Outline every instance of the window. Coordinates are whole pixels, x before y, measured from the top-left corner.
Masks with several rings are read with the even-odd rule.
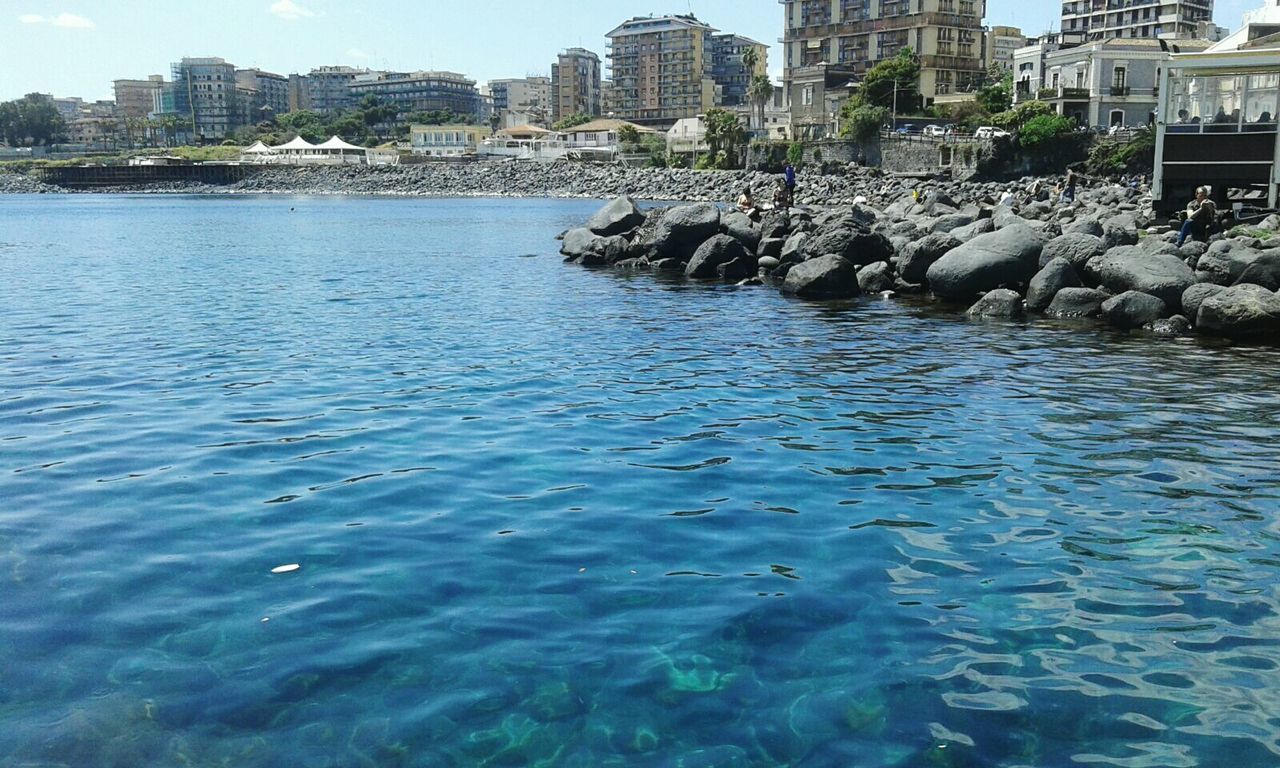
[[[812,106],[814,102],[814,87],[812,84],[803,86],[801,102],[803,106]]]

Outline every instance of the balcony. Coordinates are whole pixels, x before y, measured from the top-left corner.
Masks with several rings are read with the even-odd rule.
[[[1118,86],[1112,85],[1109,90],[1110,95],[1114,97],[1126,97],[1130,95],[1131,89],[1126,86]]]

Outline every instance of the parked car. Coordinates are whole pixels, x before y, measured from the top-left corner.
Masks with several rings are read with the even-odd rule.
[[[913,133],[917,131],[917,127],[913,124],[905,124],[898,127],[896,131],[899,134],[908,134]]]
[[[923,135],[931,137],[942,137],[946,136],[948,132],[943,126],[937,125],[928,125],[923,130]]]
[[[981,126],[976,129],[974,133],[975,138],[980,139],[988,139],[1011,136],[1008,131],[991,126]]]

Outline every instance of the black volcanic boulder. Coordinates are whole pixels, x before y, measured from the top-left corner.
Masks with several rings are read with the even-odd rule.
[[[930,266],[948,252],[962,245],[961,241],[948,233],[934,233],[910,243],[899,252],[898,269],[905,282],[916,284],[923,283]]]
[[[860,268],[857,273],[857,278],[860,290],[865,294],[876,294],[893,289],[895,282],[892,268],[889,262],[882,261],[867,265]]]
[[[1196,323],[1198,329],[1235,338],[1280,338],[1280,296],[1260,286],[1247,284],[1243,284],[1230,287],[1205,299],[1200,306]]]
[[[1107,293],[1096,289],[1086,288],[1075,288],[1067,287],[1057,292],[1045,313],[1047,316],[1065,319],[1095,317],[1101,314],[1102,304],[1111,296]]]
[[[1198,283],[1189,287],[1183,294],[1181,301],[1182,310],[1188,318],[1196,318],[1202,302],[1211,296],[1226,290],[1226,288],[1212,283]]]
[[[595,241],[599,239],[598,235],[585,228],[577,228],[567,231],[563,237],[560,252],[566,256],[566,260],[576,260],[594,249]]]
[[[981,235],[948,252],[927,269],[926,276],[931,290],[938,297],[945,300],[968,300],[997,288],[1023,285],[1037,272],[1039,256],[1044,243],[1040,234],[1025,224],[1011,221],[1007,226],[985,235]]]
[[[810,259],[829,254],[836,254],[858,266],[888,260],[893,254],[893,246],[883,234],[862,231],[845,227],[840,227],[817,234],[806,240],[803,247],[806,257]]]
[[[1138,328],[1158,320],[1166,314],[1166,303],[1152,295],[1135,291],[1127,291],[1104,301],[1101,307],[1102,316],[1113,326],[1124,329]]]
[[[1230,240],[1222,240],[1211,244],[1207,250],[1196,262],[1195,276],[1199,282],[1210,282],[1224,286],[1231,285],[1240,280],[1245,270],[1259,259],[1263,253]]]
[[[739,260],[755,262],[755,257],[749,253],[739,240],[727,234],[717,234],[702,243],[692,255],[685,269],[686,276],[698,279],[712,279],[718,277],[717,268],[732,261]],[[755,274],[753,269],[747,274]]]
[[[1023,318],[1024,314],[1022,297],[1015,291],[1008,289],[997,289],[987,293],[967,311],[967,316],[971,319],[993,319],[1014,320]]]
[[[1102,223],[1103,232],[1101,236],[1105,247],[1109,249],[1119,246],[1136,245],[1138,241],[1138,236],[1136,223],[1134,215],[1125,213],[1109,218]]]
[[[1048,262],[1030,281],[1026,298],[1026,307],[1029,311],[1042,312],[1050,305],[1054,297],[1061,289],[1069,287],[1081,287],[1081,281],[1075,270],[1067,260],[1059,257]]]
[[[1270,249],[1260,253],[1257,258],[1244,269],[1236,282],[1240,284],[1253,284],[1260,285],[1270,290],[1280,290],[1280,249]]]
[[[720,225],[721,231],[737,239],[750,251],[755,251],[758,247],[761,240],[761,229],[745,214],[739,211],[732,211],[722,215]]]
[[[981,218],[971,224],[959,227],[950,231],[949,234],[957,239],[962,243],[972,239],[977,236],[994,231],[995,227],[993,220],[989,218]]]
[[[632,230],[644,223],[645,217],[630,197],[620,196],[615,198],[598,211],[586,224],[586,228],[598,235],[605,236],[619,235]]]
[[[1091,259],[1086,268],[1102,285],[1113,292],[1137,291],[1155,296],[1163,301],[1171,311],[1176,312],[1181,308],[1181,296],[1196,281],[1195,274],[1179,257],[1168,254],[1151,254],[1131,245],[1110,249],[1102,256]]]
[[[1101,238],[1093,235],[1080,232],[1066,232],[1046,243],[1040,257],[1040,266],[1044,266],[1054,259],[1061,258],[1069,262],[1073,267],[1080,269],[1092,258],[1106,253]]]
[[[795,265],[787,272],[782,291],[805,298],[833,299],[854,297],[860,294],[856,265],[836,254],[827,254]]]
[[[687,260],[700,245],[719,231],[720,221],[720,210],[712,203],[700,203],[673,207],[667,211],[655,236],[654,249],[657,258],[675,257]]]

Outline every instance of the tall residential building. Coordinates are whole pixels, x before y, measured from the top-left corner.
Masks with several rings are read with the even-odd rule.
[[[993,26],[988,33],[988,49],[989,59],[988,64],[995,66],[1006,72],[1012,72],[1014,67],[1014,52],[1028,44],[1027,39],[1020,28],[1005,26]]]
[[[908,47],[919,56],[921,70],[919,88],[926,106],[932,104],[936,96],[970,90],[985,74],[985,55],[981,22],[985,14],[985,0],[781,0],[785,7],[784,43],[785,47],[784,80],[791,93],[793,132],[799,137],[825,135],[834,124],[833,107],[838,109],[838,94],[848,82],[860,79],[871,67]]]
[[[526,113],[540,121],[545,121],[551,115],[551,78],[543,76],[532,76],[527,78],[494,80],[488,82],[489,95],[493,98],[493,110],[500,115],[504,113]]]
[[[250,124],[290,111],[289,96],[289,85],[290,81],[288,77],[256,69],[242,69],[235,72],[237,86],[243,97],[242,111],[246,118],[243,123]]]
[[[715,82],[713,78],[712,37],[717,30],[689,15],[672,15],[661,17],[637,17],[625,22],[608,33],[614,97],[614,117],[642,125],[672,125],[676,120],[704,113],[715,105]]]
[[[557,122],[573,114],[584,114],[594,117],[602,114],[601,62],[598,54],[582,48],[570,48],[559,55],[552,68],[551,87],[551,123]]]
[[[1197,25],[1201,22],[1211,22],[1213,13],[1213,0],[1065,0],[1062,5],[1061,30],[1068,33],[1075,32],[1084,33],[1087,42],[1112,38],[1143,38],[1188,39],[1195,38],[1200,30]]]
[[[114,88],[117,117],[131,119],[145,119],[154,109],[156,91],[164,87],[164,79],[162,75],[152,75],[146,80],[121,79],[113,81]]]
[[[236,129],[238,114],[235,67],[220,57],[186,58],[172,65],[172,76],[175,112],[191,126],[192,133],[197,140],[222,139]]]
[[[767,62],[768,46],[747,37],[731,34],[711,35],[712,53],[712,76],[719,91],[718,104],[727,107],[748,105],[750,100],[748,93],[753,76],[768,73]],[[750,69],[743,63],[743,54],[748,50],[756,50],[757,60],[754,69]]]
[[[359,69],[346,66],[323,66],[311,70],[302,84],[296,85],[293,100],[302,108],[327,113],[354,108],[358,101],[351,88],[357,77],[367,76],[373,73],[368,69]]]
[[[414,112],[449,110],[458,115],[479,118],[481,110],[480,97],[475,81],[457,73],[438,71],[422,72],[406,73],[374,73],[358,76],[349,87],[355,104],[368,95],[376,95],[385,103],[395,105],[405,117]]]

